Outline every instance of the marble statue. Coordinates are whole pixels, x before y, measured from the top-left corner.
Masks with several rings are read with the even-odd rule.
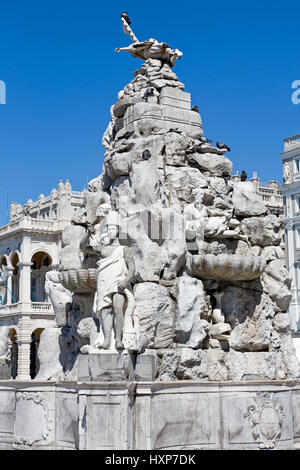
[[[286,162],[283,166],[283,176],[284,184],[290,184],[292,181],[292,175],[290,165],[287,163]]]
[[[177,49],[172,49],[167,44],[163,42],[159,43],[156,39],[152,38],[145,41],[139,42],[136,37],[133,33],[132,30],[124,17],[122,17],[122,21],[123,27],[124,32],[130,35],[133,42],[130,46],[121,48],[116,48],[116,52],[124,51],[129,52],[133,57],[142,59],[143,60],[152,59],[156,59],[168,63],[172,68],[175,64],[177,59],[181,59],[183,53]]]
[[[49,298],[52,303],[55,314],[57,325],[59,327],[63,327],[67,322],[67,318],[68,312],[71,308],[72,304],[72,293],[68,290],[62,286],[61,282],[60,273],[54,270],[52,271],[48,271],[45,276],[45,291]]]
[[[116,52],[124,51],[129,52],[133,57],[138,58],[145,60],[150,59],[157,59],[168,63],[172,68],[175,64],[177,59],[181,59],[183,53],[177,49],[171,49],[169,45],[163,42],[159,43],[155,38],[151,38],[147,40],[142,42],[136,42],[127,47],[120,48],[116,48]]]
[[[10,354],[8,344],[8,340],[10,329],[10,327],[8,326],[1,326],[0,329],[0,359],[5,360],[9,360],[10,358]]]
[[[126,295],[129,297],[129,305],[131,299],[128,288],[129,283],[133,279],[135,272],[135,265],[132,257],[130,248],[121,245],[118,237],[120,224],[117,212],[110,212],[106,219],[106,231],[101,234],[100,246],[95,246],[95,242],[91,243],[100,255],[100,259],[97,264],[97,301],[96,312],[99,317],[104,336],[104,342],[96,341],[93,347],[107,349],[111,347],[111,336],[113,327],[115,334],[115,346],[117,350],[123,349],[124,345],[122,341],[124,324],[124,314]]]

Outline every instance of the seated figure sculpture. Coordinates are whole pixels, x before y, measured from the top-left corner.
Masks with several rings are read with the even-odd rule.
[[[119,239],[119,232],[120,226],[118,213],[112,211],[108,214],[106,222],[105,231],[101,234],[99,243],[99,235],[92,236],[90,243],[91,248],[100,254],[100,259],[97,264],[97,303],[96,312],[100,322],[104,337],[103,343],[99,334],[94,345],[95,348],[109,349],[111,346],[111,334],[113,328],[115,333],[115,346],[118,351],[124,349],[124,345],[122,340],[124,327],[124,314],[126,297],[128,297],[129,285],[135,274],[135,265],[132,257],[130,248],[121,245]]]
[[[239,224],[234,224],[235,221],[231,218],[231,214],[216,208],[211,209],[205,206],[201,201],[197,201],[190,204],[184,208],[185,230],[185,234],[189,249],[196,249],[193,245],[193,240],[195,240],[196,248],[200,254],[205,248],[204,238],[217,238],[221,239],[230,238],[243,240],[247,240],[246,236],[240,233]]]

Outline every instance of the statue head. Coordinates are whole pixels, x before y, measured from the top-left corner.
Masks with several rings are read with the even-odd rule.
[[[110,241],[113,241],[118,239],[120,227],[120,217],[117,211],[111,211],[107,214],[106,219],[106,229],[107,237],[108,235]]]
[[[108,237],[109,237],[110,241],[114,241],[114,240],[118,239],[119,233],[119,227],[116,225],[110,224],[109,226],[108,224],[106,229]]]
[[[110,244],[110,237],[107,232],[106,230],[105,232],[101,234],[100,239],[100,243],[102,246],[106,246]]]

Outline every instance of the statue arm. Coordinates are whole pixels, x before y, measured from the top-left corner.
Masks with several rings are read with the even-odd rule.
[[[91,234],[89,230],[83,237],[80,243],[80,250],[81,250],[86,254],[91,254],[100,253],[101,251],[101,247],[99,246],[100,247],[95,246],[95,247],[90,246],[90,236]]]
[[[127,265],[128,271],[127,275],[125,279],[126,284],[130,282],[134,278],[135,272],[135,263],[130,248],[126,248],[125,251],[125,260]]]
[[[119,286],[121,290],[124,290],[127,286],[127,284],[131,282],[133,279],[135,275],[135,264],[130,248],[126,248],[124,254],[124,255],[128,270],[127,274],[123,282]]]

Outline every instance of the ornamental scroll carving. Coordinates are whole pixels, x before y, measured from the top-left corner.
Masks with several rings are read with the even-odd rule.
[[[273,449],[275,445],[275,441],[280,438],[281,434],[283,420],[285,416],[282,405],[278,404],[276,400],[267,392],[259,392],[254,399],[254,404],[249,406],[244,416],[248,421],[252,429],[252,435],[255,441],[259,442],[259,448],[264,449]]]

